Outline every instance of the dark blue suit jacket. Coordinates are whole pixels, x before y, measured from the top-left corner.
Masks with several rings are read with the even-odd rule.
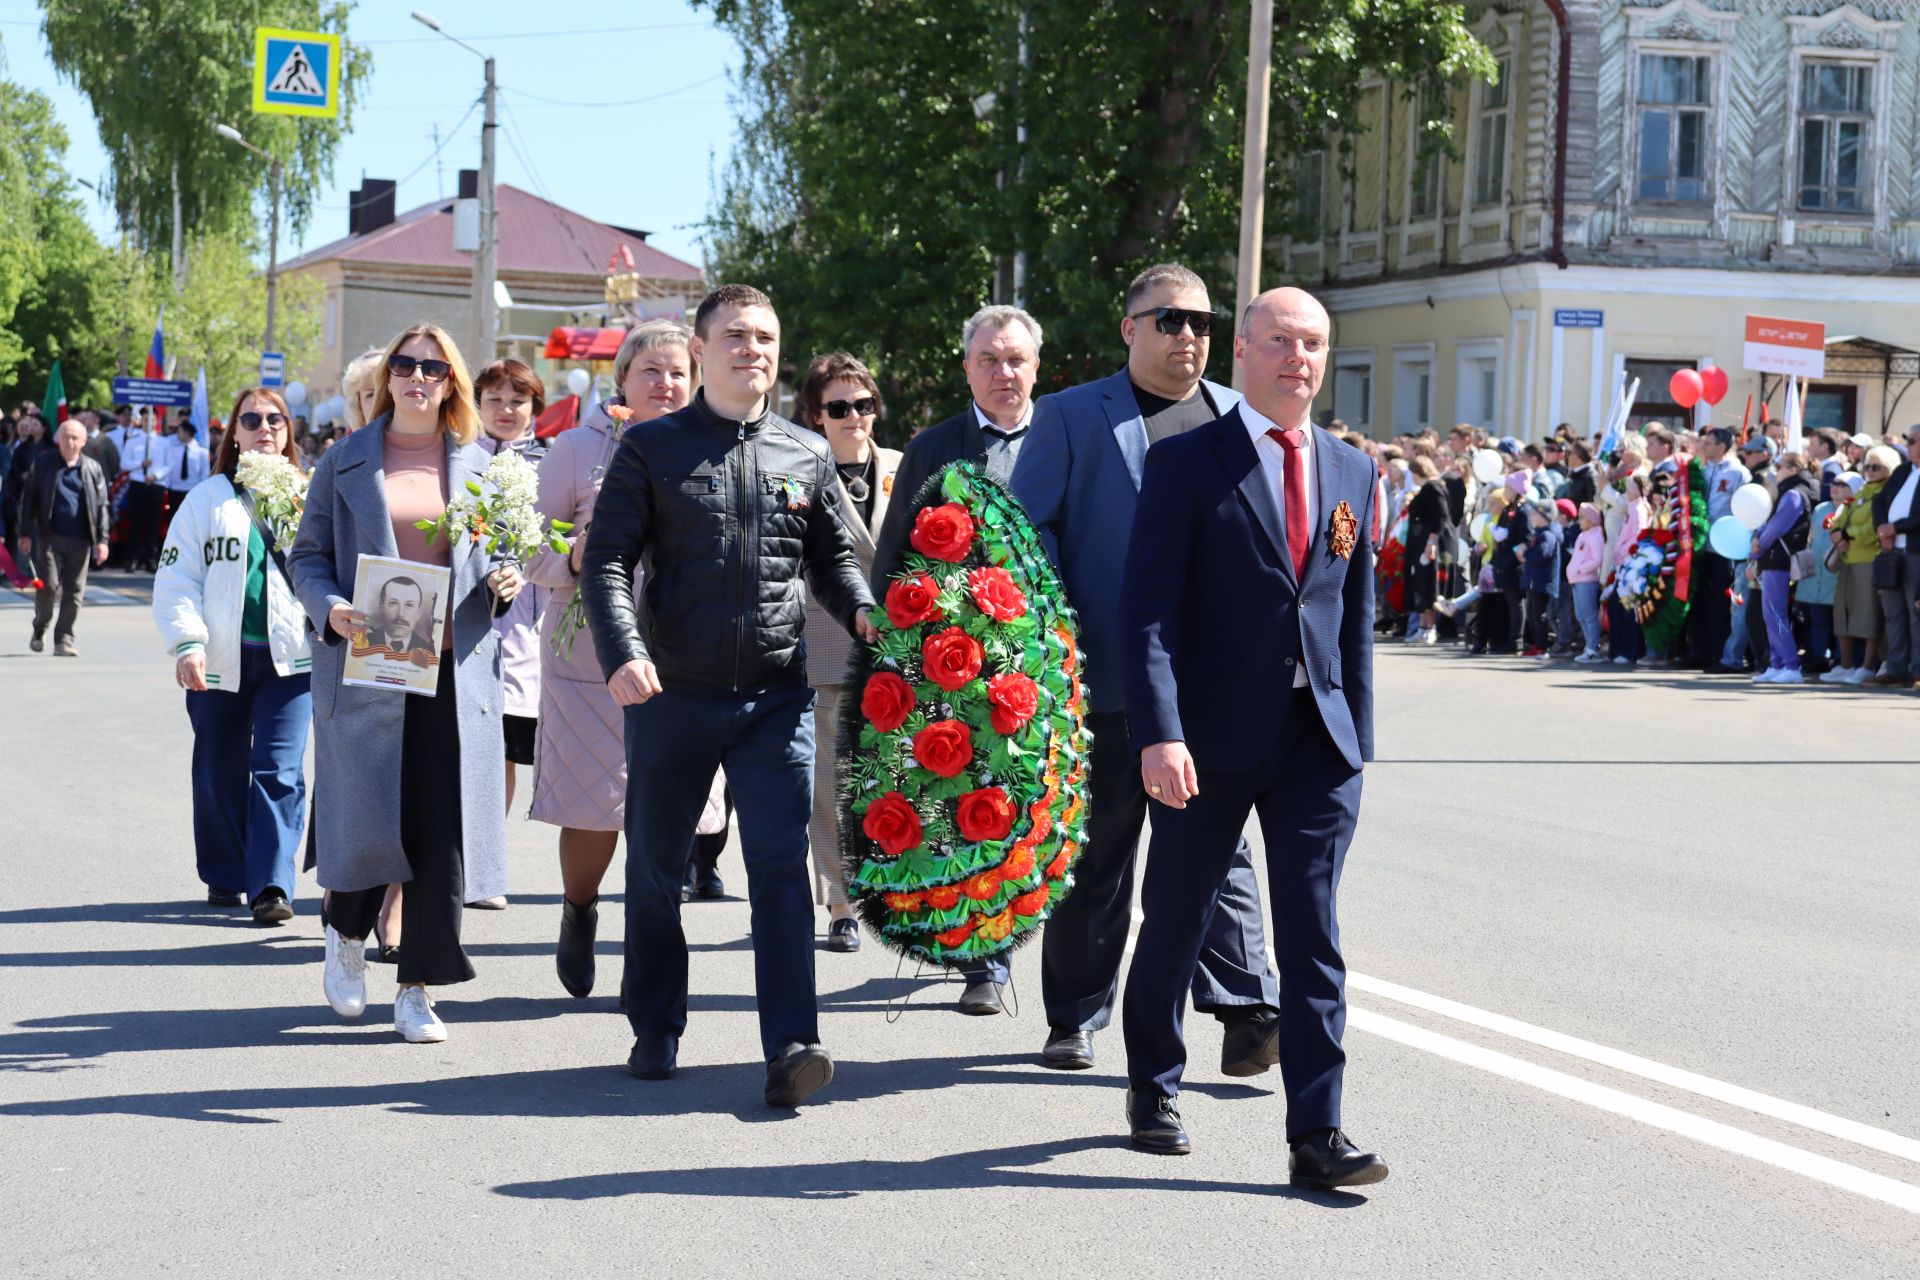
[[[1127,703],[1120,671],[1119,621],[1125,554],[1149,446],[1145,424],[1126,370],[1036,400],[1034,418],[1009,484],[1039,531],[1079,617],[1091,710],[1103,712],[1123,711]],[[1238,404],[1241,396],[1230,388],[1209,382],[1204,389],[1215,409],[1223,414]]]
[[[1370,537],[1377,473],[1364,454],[1317,427],[1313,428],[1317,515],[1304,573],[1297,580],[1286,543],[1281,497],[1267,481],[1239,410],[1151,447],[1129,544],[1121,606],[1122,660],[1134,746],[1184,740],[1200,771],[1255,767],[1277,743],[1292,701],[1294,663],[1304,663],[1315,702],[1335,744],[1355,769],[1373,756],[1372,647],[1374,560]],[[1335,554],[1330,539],[1332,517],[1343,500],[1356,518],[1356,534],[1349,558]]]

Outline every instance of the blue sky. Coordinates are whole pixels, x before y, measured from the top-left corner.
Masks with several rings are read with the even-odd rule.
[[[454,192],[458,169],[479,167],[480,112],[459,124],[482,87],[482,61],[408,17],[416,6],[437,18],[448,32],[496,57],[503,117],[497,156],[498,180],[541,194],[593,218],[651,230],[652,244],[697,264],[702,261],[699,224],[706,212],[712,168],[725,160],[733,136],[729,74],[738,67],[737,50],[706,13],[678,0],[655,0],[582,8],[480,0],[360,0],[348,24],[352,40],[367,46],[374,66],[328,187],[316,196],[314,217],[302,242],[281,248],[283,259],[345,235],[348,198],[363,176],[401,179],[396,205],[402,211]],[[7,78],[48,94],[70,136],[69,170],[89,182],[102,180],[109,166],[86,97],[56,76],[40,33],[39,7],[30,0],[0,0],[0,44]],[[113,234],[112,211],[95,200],[88,215],[104,237]],[[436,124],[445,143],[435,162],[433,132]]]

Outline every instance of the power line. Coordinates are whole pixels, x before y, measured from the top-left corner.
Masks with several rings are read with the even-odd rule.
[[[536,192],[548,207],[549,215],[581,254],[587,270],[594,270],[598,260],[579,241],[567,219],[560,216],[558,202],[553,200],[543,180],[529,158],[530,148],[523,149],[519,125],[510,105],[502,104],[504,119],[507,127],[504,131],[510,148],[525,168],[534,184]]]
[[[519,40],[663,31],[711,26],[703,20],[670,24],[608,27],[559,31],[548,30],[527,32],[464,36],[467,42],[494,40]],[[368,45],[391,45],[433,43],[443,37],[430,35],[422,37],[400,37],[368,40],[355,42]]]
[[[546,105],[575,108],[616,107],[632,106],[656,101],[695,89],[725,78],[727,73],[723,71],[695,82],[670,90],[633,99],[618,101],[581,101],[552,99],[520,90],[511,86],[502,86],[506,92]]]
[[[402,178],[395,182],[395,190],[416,176],[437,159],[445,147],[455,140],[461,129],[479,106],[480,99],[476,98],[470,104],[466,112],[456,124],[415,168]],[[369,204],[376,196],[367,195],[358,200],[340,204],[315,202],[314,207],[330,210],[350,210]]]

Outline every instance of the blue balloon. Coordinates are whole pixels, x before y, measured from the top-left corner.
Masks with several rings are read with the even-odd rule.
[[[1717,554],[1730,560],[1737,561],[1748,559],[1754,532],[1734,516],[1726,515],[1715,521],[1710,529],[1709,542],[1711,549]]]

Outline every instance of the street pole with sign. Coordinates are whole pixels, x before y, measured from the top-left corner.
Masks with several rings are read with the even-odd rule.
[[[481,164],[478,184],[479,240],[475,257],[473,295],[476,369],[492,362],[496,352],[497,315],[495,293],[497,270],[497,216],[495,174],[497,84],[494,59],[446,32],[437,19],[417,9],[411,13],[413,19],[484,60],[483,122]]]

